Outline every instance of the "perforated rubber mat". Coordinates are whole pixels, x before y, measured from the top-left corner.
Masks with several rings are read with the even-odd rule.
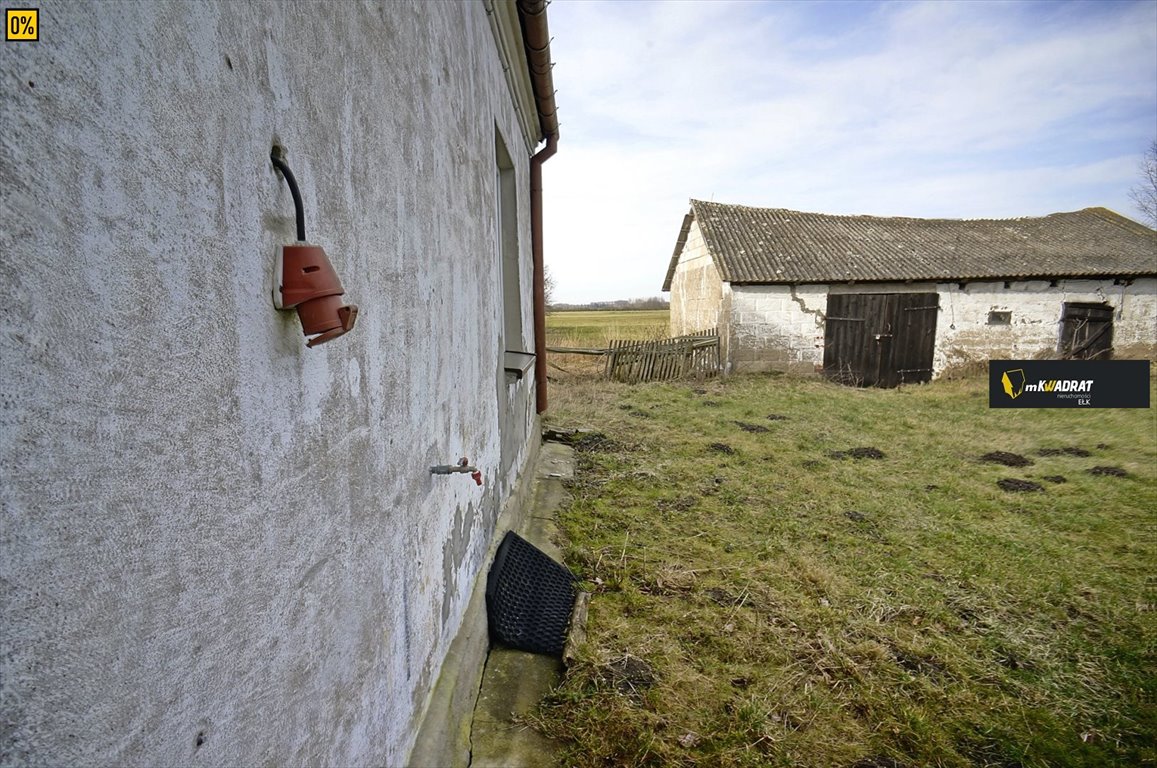
[[[575,577],[568,569],[510,530],[505,536],[499,547],[489,573],[486,594],[490,639],[518,649],[542,654],[560,654],[564,647],[568,624],[576,596]]]

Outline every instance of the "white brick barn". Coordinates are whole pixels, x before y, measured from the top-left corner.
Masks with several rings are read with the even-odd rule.
[[[996,358],[1073,357],[1153,357],[1157,349],[1157,232],[1104,208],[1009,220],[959,220],[841,216],[693,201],[678,238],[662,290],[671,293],[671,333],[677,335],[718,327],[728,372],[780,371],[818,373],[843,382],[867,386],[888,386],[930,380],[952,367]]]

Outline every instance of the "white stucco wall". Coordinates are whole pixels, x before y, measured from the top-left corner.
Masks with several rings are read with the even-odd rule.
[[[875,293],[938,292],[940,307],[933,364],[935,376],[952,366],[998,358],[1022,359],[1056,354],[1064,302],[1106,302],[1115,308],[1113,344],[1118,357],[1151,357],[1157,349],[1157,279],[1143,278],[1118,286],[1111,280],[1058,280],[1055,285],[1045,281],[967,283],[962,288],[956,283],[894,283],[839,285],[723,285],[730,302],[730,361],[734,372],[778,370],[801,373],[818,372],[822,367],[827,296],[831,293]],[[1010,326],[989,326],[987,317],[991,311],[1011,311]],[[676,292],[672,291],[672,306],[676,306]]]
[[[526,347],[531,333],[527,145],[481,3],[369,2],[316,5],[272,2],[78,4],[44,1],[40,5],[40,43],[4,45],[0,55],[0,510],[0,763],[41,765],[398,765],[406,759],[420,713],[479,571],[513,477],[499,477],[499,399],[509,396],[516,422],[502,427],[533,435],[532,377],[508,388],[501,370],[501,290],[494,244],[494,126],[516,158]],[[293,201],[267,159],[272,142],[284,143],[304,196],[309,240],[325,247],[360,315],[353,333],[309,351],[295,313],[274,311],[269,294],[274,247],[293,240]],[[467,476],[431,477],[427,468],[466,455],[483,469],[486,485],[479,490]],[[523,438],[514,471],[522,471],[529,450]]]

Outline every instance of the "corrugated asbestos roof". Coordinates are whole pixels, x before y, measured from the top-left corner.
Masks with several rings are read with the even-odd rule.
[[[1157,274],[1157,232],[1102,207],[1041,217],[998,220],[965,220],[829,215],[691,200],[691,211],[685,219],[662,290],[669,291],[675,268],[692,220],[696,221],[723,280],[735,283],[801,283],[1002,279],[1103,276],[1128,277]]]

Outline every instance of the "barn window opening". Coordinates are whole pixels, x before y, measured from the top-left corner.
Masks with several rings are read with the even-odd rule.
[[[1061,326],[1058,350],[1064,359],[1111,359],[1113,352],[1113,318],[1114,308],[1106,303],[1065,302],[1062,306]]]
[[[988,314],[988,319],[987,324],[991,326],[1007,326],[1011,325],[1011,319],[1012,315],[1011,311],[990,311]]]

